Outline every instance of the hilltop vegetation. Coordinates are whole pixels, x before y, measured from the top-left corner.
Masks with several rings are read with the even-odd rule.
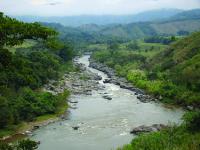
[[[57,79],[61,75],[62,67],[67,65],[71,61],[73,54],[72,49],[70,45],[65,45],[56,38],[57,32],[54,30],[43,26],[38,23],[24,23],[6,16],[0,13],[0,132],[0,136],[11,132],[15,129],[15,126],[24,121],[33,121],[38,116],[56,113],[59,107],[66,105],[66,99],[69,94],[67,91],[59,95],[53,95],[42,91],[39,89],[51,79]],[[33,42],[27,41],[27,39],[35,41]],[[20,45],[24,43],[22,47],[16,45]]]
[[[129,49],[122,48],[122,49],[115,47],[114,49],[110,48],[106,50],[98,51],[93,54],[93,58],[102,63],[104,63],[115,69],[119,75],[126,77],[127,79],[135,85],[146,90],[153,95],[161,100],[165,102],[184,105],[184,106],[191,105],[195,107],[200,107],[200,95],[199,93],[200,89],[199,82],[200,77],[199,62],[200,48],[198,43],[200,42],[200,33],[195,33],[190,36],[173,43],[167,48],[163,52],[163,48],[156,49],[155,46],[145,49],[135,43],[130,47],[129,43]]]

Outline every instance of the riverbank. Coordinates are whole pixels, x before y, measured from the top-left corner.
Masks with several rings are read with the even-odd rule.
[[[98,90],[104,88],[98,84],[98,81],[102,78],[96,74],[86,70],[85,66],[81,65],[74,61],[74,65],[79,68],[79,72],[71,72],[65,73],[61,79],[57,81],[56,80],[52,80],[42,88],[42,91],[48,92],[54,95],[57,95],[63,93],[67,90],[68,90],[71,95],[91,95],[92,90]],[[66,101],[62,102],[62,104],[59,104],[57,112],[54,114],[49,114],[40,116],[35,119],[35,121],[29,122],[24,122],[17,125],[11,129],[7,129],[0,131],[3,135],[0,139],[2,141],[8,142],[12,142],[19,139],[24,138],[28,136],[31,136],[33,131],[39,128],[50,124],[67,118],[68,110],[67,112],[68,107],[73,108],[71,109],[76,109],[75,103],[74,102],[69,100],[70,98],[71,97],[67,96],[68,97]]]
[[[109,78],[104,81],[104,83],[112,83],[121,87],[119,88],[127,89],[131,91],[135,92],[135,94],[140,101],[146,103],[153,101],[156,102],[160,102],[164,104],[165,104],[165,106],[170,108],[177,107],[182,107],[182,108],[190,111],[197,110],[199,109],[197,108],[193,107],[195,106],[179,104],[170,100],[166,97],[163,96],[159,94],[156,94],[158,89],[155,87],[156,82],[149,83],[149,87],[150,86],[152,85],[155,89],[152,91],[150,91],[146,89],[141,86],[134,85],[137,79],[133,79],[129,80],[128,79],[117,74],[116,70],[112,68],[105,64],[98,62],[92,58],[90,60],[90,67],[101,71],[105,73]],[[140,76],[139,74],[139,78],[142,78]],[[167,91],[169,89],[166,89],[166,93]],[[167,84],[166,86],[168,86]]]
[[[0,139],[0,141],[9,142],[14,142],[14,141],[22,139],[32,135],[32,132],[37,129],[44,126],[48,125],[64,118],[67,114],[67,110],[68,106],[67,101],[67,97],[69,97],[69,93],[66,94],[68,95],[63,96],[63,101],[57,107],[56,113],[52,114],[48,114],[42,115],[38,117],[36,117],[34,121],[30,122],[21,122],[20,124],[16,125],[11,128],[8,128],[0,131],[0,132],[3,136]],[[63,94],[65,93],[61,93],[59,94]]]
[[[145,91],[138,88],[134,86],[129,82],[128,82],[126,78],[121,77],[117,76],[115,70],[109,67],[104,64],[99,63],[92,59],[90,59],[90,65],[89,65],[90,67],[101,71],[105,73],[110,78],[103,81],[105,83],[110,83],[120,86],[120,88],[129,90],[135,92],[135,95],[137,95],[137,98],[142,102],[147,103],[152,101],[156,101],[160,100],[152,96],[147,94]]]

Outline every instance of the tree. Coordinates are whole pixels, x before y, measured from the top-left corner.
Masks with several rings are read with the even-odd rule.
[[[38,143],[34,141],[32,141],[28,139],[20,141],[18,143],[12,144],[1,142],[0,143],[0,150],[33,150],[37,149],[38,145]]]
[[[4,97],[0,96],[0,128],[4,128],[5,127],[12,122],[12,117],[10,108],[9,108],[7,99]]]
[[[37,143],[37,142],[29,140],[29,139],[25,140],[20,141],[18,145],[17,146],[17,150],[33,150],[37,149],[38,144]]]
[[[7,67],[10,63],[11,65],[12,57],[12,53],[5,49],[0,49],[0,68],[3,67]]]
[[[73,49],[70,45],[66,45],[60,50],[59,55],[64,61],[68,61],[72,60],[74,54]]]
[[[0,13],[0,49],[4,48],[3,47],[3,46],[8,45],[12,46],[20,44],[25,40],[23,39],[36,39],[34,40],[41,39],[46,39],[51,36],[54,36],[58,33],[52,29],[48,28],[43,26],[38,23],[26,23],[18,21],[7,16],[4,16],[3,13]]]
[[[119,44],[115,43],[111,43],[108,48],[109,48],[109,49],[111,53],[111,55],[113,55],[115,51],[119,49]]]
[[[127,45],[127,48],[130,50],[135,50],[139,49],[139,47],[138,42],[134,40],[134,41]]]

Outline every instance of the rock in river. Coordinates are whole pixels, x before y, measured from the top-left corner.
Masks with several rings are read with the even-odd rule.
[[[77,126],[71,127],[75,130],[77,130],[81,127]]]
[[[112,100],[112,98],[110,96],[106,95],[104,95],[103,98],[108,100]]]
[[[137,135],[141,133],[145,133],[159,131],[162,129],[168,127],[166,125],[160,124],[154,124],[151,126],[147,126],[143,125],[135,128],[131,131],[129,132],[132,134],[136,134]]]

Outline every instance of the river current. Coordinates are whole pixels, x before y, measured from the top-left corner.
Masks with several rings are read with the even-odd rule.
[[[39,146],[38,150],[111,150],[129,143],[134,137],[134,136],[129,133],[132,128],[142,125],[163,124],[181,123],[181,118],[184,112],[182,109],[176,108],[167,108],[162,104],[153,102],[147,103],[143,103],[139,101],[133,92],[125,89],[121,89],[119,86],[112,84],[104,84],[103,80],[107,78],[107,75],[100,71],[93,69],[89,67],[89,56],[86,55],[78,59],[78,62],[85,65],[87,69],[101,76],[102,80],[98,82],[106,87],[100,91],[92,91],[92,95],[73,95],[69,98],[74,101],[78,101],[77,105],[77,109],[70,109],[69,116],[67,120],[57,122],[41,128],[35,131],[31,139],[42,142]],[[105,93],[112,97],[112,100],[107,100],[102,97]],[[81,127],[77,130],[72,129],[75,125]]]

